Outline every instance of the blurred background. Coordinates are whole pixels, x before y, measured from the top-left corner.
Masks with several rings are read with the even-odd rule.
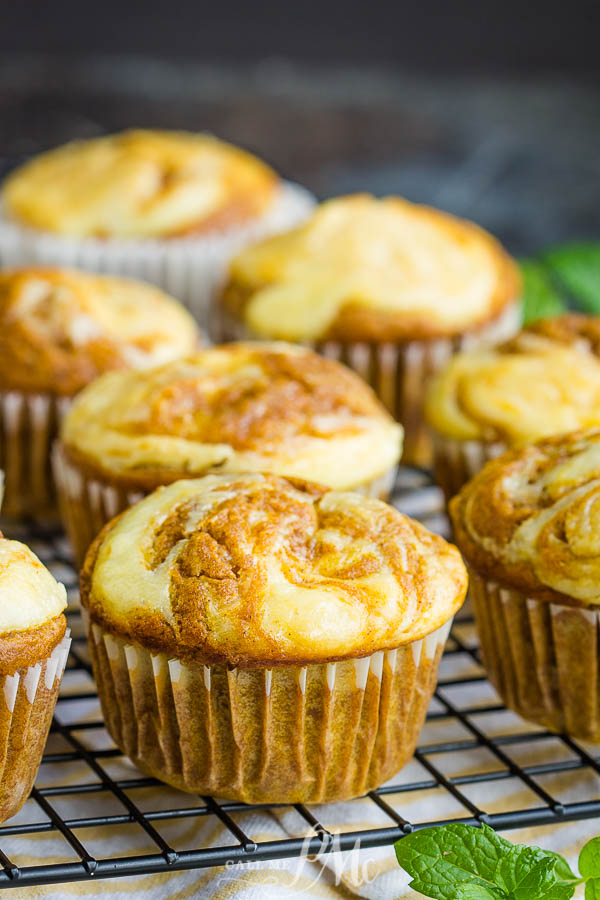
[[[75,137],[86,137],[131,126],[154,126],[212,131],[260,154],[289,178],[300,181],[322,197],[356,190],[399,194],[475,219],[497,234],[513,253],[525,254],[566,239],[600,237],[600,3],[596,0],[573,0],[569,3],[513,0],[422,0],[418,2],[347,2],[221,0],[210,4],[180,0],[104,0],[100,3],[59,0],[44,5],[24,0],[3,6],[0,33],[0,166],[5,172],[28,155]]]

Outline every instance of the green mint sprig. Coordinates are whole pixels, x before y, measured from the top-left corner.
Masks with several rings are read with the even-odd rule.
[[[580,242],[565,244],[547,251],[535,257],[521,260],[521,271],[523,279],[523,307],[525,324],[544,318],[557,315],[570,307],[594,315],[600,315],[600,242]]]
[[[503,838],[485,823],[479,827],[457,823],[420,830],[406,835],[394,845],[399,865],[412,877],[411,888],[427,897],[443,900],[570,900],[578,885],[585,884],[585,900],[600,900],[600,837],[594,838],[585,845],[579,857],[580,878],[574,874],[566,861],[560,854],[524,845],[515,845]]]

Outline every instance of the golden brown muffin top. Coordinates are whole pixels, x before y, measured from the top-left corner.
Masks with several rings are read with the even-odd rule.
[[[105,137],[73,142],[41,154],[17,169],[5,181],[1,196],[7,213],[20,222],[45,231],[78,237],[90,236],[128,238],[170,237],[190,233],[206,233],[220,228],[243,223],[261,214],[273,201],[279,182],[274,172],[256,157],[209,135],[167,131],[132,130]]]
[[[98,275],[76,270],[39,267],[0,271],[0,388],[35,392],[42,391],[71,396],[100,374],[110,369],[129,368],[146,368],[191,352],[198,343],[198,331],[194,320],[178,302],[153,286],[129,279]]]
[[[321,339],[395,341],[454,335],[481,327],[517,298],[520,286],[517,267],[495,239],[475,225],[428,207],[415,205],[396,197],[377,199],[365,194],[332,199],[318,207],[306,224],[243,250],[231,263],[229,280],[222,297],[223,305],[244,322],[255,336],[291,340],[317,340]]]
[[[63,422],[61,434],[68,455],[79,465],[93,472],[146,489],[191,475],[201,475],[209,471],[274,471],[280,474],[317,480],[329,486],[347,489],[384,474],[399,461],[403,429],[390,417],[369,387],[356,374],[340,364],[300,347],[286,344],[234,343],[210,348],[149,371],[108,373],[81,392]]]
[[[82,574],[82,600],[94,622],[156,652],[213,663],[248,667],[304,664],[364,656],[420,639],[448,621],[463,601],[468,581],[458,550],[383,502],[270,475],[212,475],[176,482],[151,494],[107,525],[89,550]]]
[[[0,532],[0,675],[13,674],[17,669],[31,665],[48,656],[64,635],[67,621],[62,613],[67,604],[65,589],[42,564],[32,551],[22,543],[5,539]]]
[[[486,576],[512,586],[532,596],[561,603],[593,607],[600,605],[600,428],[545,439],[519,449],[515,449],[488,463],[461,491],[451,502],[450,509],[458,545],[475,570]]]
[[[543,321],[523,330],[515,339],[495,348],[457,354],[432,380],[427,395],[425,408],[427,421],[439,434],[461,440],[500,441],[512,446],[554,434],[600,425],[600,318],[576,314],[567,315]]]

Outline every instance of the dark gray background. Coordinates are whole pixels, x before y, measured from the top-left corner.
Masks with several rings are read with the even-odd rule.
[[[321,197],[348,191],[396,192],[478,220],[500,236],[515,253],[528,253],[564,239],[600,237],[600,52],[600,2],[579,0],[569,4],[424,0],[420,3],[252,3],[117,2],[89,3],[61,0],[47,4],[7,3],[0,24],[0,164],[6,170],[31,153],[74,137],[85,137],[130,126],[158,126],[209,130],[258,152],[288,177],[304,182]]]

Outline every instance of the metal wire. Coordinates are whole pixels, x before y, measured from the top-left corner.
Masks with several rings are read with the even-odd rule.
[[[504,710],[499,702],[473,703],[473,690],[480,686],[485,699],[489,693],[476,646],[463,638],[468,621],[453,628],[445,656],[447,660],[460,659],[469,664],[469,675],[440,679],[428,722],[447,726],[448,740],[420,744],[414,756],[422,775],[412,780],[384,785],[360,801],[372,803],[388,822],[372,829],[358,829],[334,835],[303,803],[292,807],[308,830],[309,836],[255,841],[234,818],[250,809],[242,803],[224,802],[202,796],[190,805],[190,797],[181,793],[181,807],[142,811],[130,796],[135,789],[160,786],[155,779],[143,776],[119,779],[111,776],[107,765],[122,755],[113,745],[92,749],[76,736],[82,732],[104,734],[102,720],[74,720],[70,712],[78,701],[94,700],[94,690],[63,691],[57,705],[52,732],[66,745],[62,752],[46,752],[43,762],[65,766],[64,784],[34,787],[31,798],[43,814],[43,820],[25,823],[13,820],[0,825],[0,889],[218,866],[230,862],[269,860],[324,852],[353,850],[359,841],[362,848],[385,845],[414,830],[451,821],[488,825],[503,830],[599,817],[600,798],[564,803],[539,782],[547,776],[573,772],[600,775],[600,760],[572,740],[531,726],[513,733],[494,734],[485,727],[489,717]],[[439,530],[445,530],[440,493],[425,472],[401,469],[395,490],[395,505]],[[48,565],[56,569],[72,595],[78,587],[66,543],[61,531],[28,524],[19,531],[7,524],[7,534],[27,540]],[[162,824],[181,819],[220,822],[229,837],[222,846],[176,850],[161,832]],[[66,852],[74,861],[18,866],[6,849],[7,839],[23,841],[24,850],[33,835],[49,833],[64,839]],[[534,806],[491,812],[485,810],[486,788],[511,778],[536,801]],[[437,800],[431,803],[429,820],[409,821],[402,798],[422,792],[451,796],[459,808],[456,817],[436,817]],[[59,814],[60,799],[98,795],[111,795],[116,811],[111,814],[70,818]],[[99,828],[112,830],[122,842],[123,856],[106,858],[94,856],[85,843]],[[76,634],[68,666],[69,673],[91,673],[83,639],[77,633],[78,612],[68,614]],[[474,771],[451,775],[442,761],[452,759],[458,772],[473,766],[466,755],[480,749],[494,762]],[[521,766],[515,757],[518,748],[535,745],[540,750],[539,763]],[[131,827],[139,829],[151,845],[148,852],[132,853]],[[567,758],[544,757],[543,749],[549,741],[562,747]],[[85,777],[67,778],[69,768],[82,765],[95,780],[87,783]],[[464,792],[472,786],[478,787],[477,802]],[[265,803],[256,809],[270,809]]]

